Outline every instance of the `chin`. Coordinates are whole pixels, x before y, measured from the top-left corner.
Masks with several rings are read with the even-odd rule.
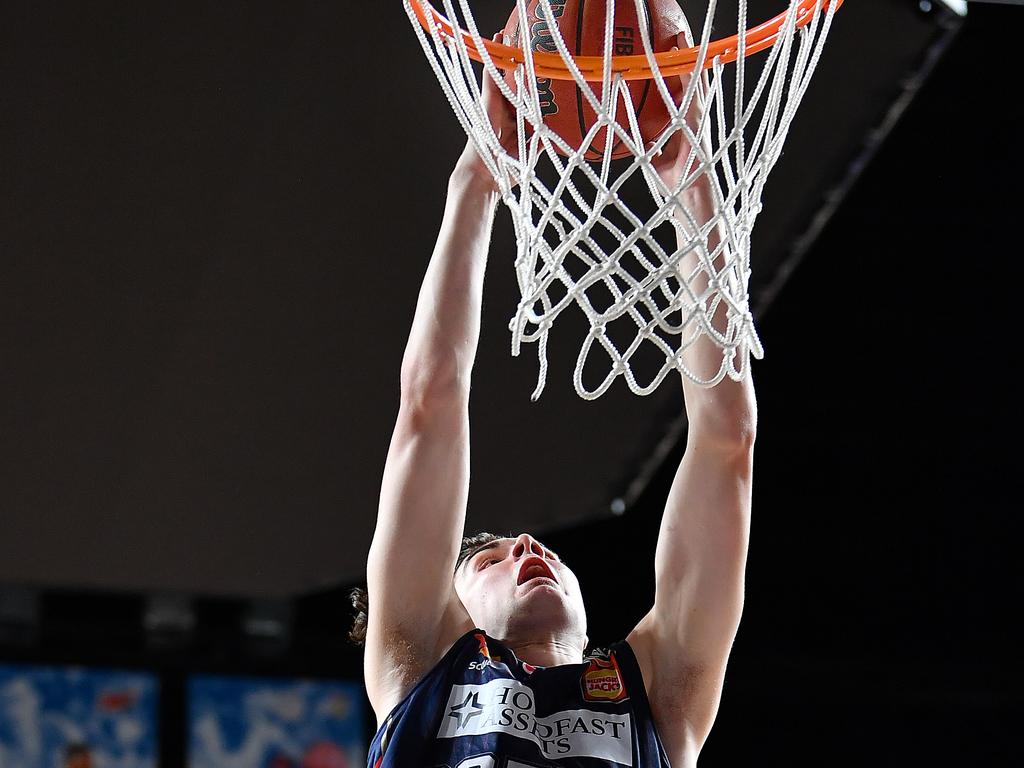
[[[569,612],[569,601],[563,591],[555,583],[541,583],[527,586],[525,590],[516,592],[513,596],[512,602],[516,607],[539,603],[549,604],[553,606],[558,606],[558,611]]]
[[[573,612],[563,593],[554,586],[539,585],[518,596],[513,601],[513,611],[509,619],[509,625],[520,625],[528,624],[532,626],[542,625],[546,627],[557,627],[561,629],[571,629],[576,623],[573,619]]]

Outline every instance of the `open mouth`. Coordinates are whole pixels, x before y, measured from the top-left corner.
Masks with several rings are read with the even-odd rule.
[[[520,567],[517,580],[517,586],[521,586],[529,581],[539,578],[545,578],[557,583],[557,581],[552,570],[544,559],[536,556],[525,559]]]

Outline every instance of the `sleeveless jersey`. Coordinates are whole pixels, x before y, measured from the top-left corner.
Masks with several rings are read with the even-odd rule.
[[[368,768],[610,768],[627,765],[636,768],[671,768],[655,727],[639,667],[631,647],[625,641],[589,655],[582,663],[547,668],[535,667],[517,659],[510,649],[476,628],[460,638],[429,673],[419,681],[402,702],[394,708],[374,738],[369,753]]]

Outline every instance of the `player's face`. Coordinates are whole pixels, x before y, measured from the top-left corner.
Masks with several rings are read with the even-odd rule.
[[[457,571],[455,581],[456,591],[475,624],[497,639],[521,639],[541,634],[577,637],[586,640],[586,617],[578,581],[570,569],[551,551],[527,534],[513,538],[501,539],[467,559]]]

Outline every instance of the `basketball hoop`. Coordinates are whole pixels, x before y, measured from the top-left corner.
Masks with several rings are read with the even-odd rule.
[[[711,68],[714,57],[719,57],[723,64],[736,61],[739,49],[739,35],[709,43],[706,54],[702,59],[699,47],[653,54],[663,76],[680,75],[693,70],[700,60],[704,68]],[[811,22],[822,3],[815,0],[800,0],[792,11],[784,12],[769,20],[748,30],[745,34],[746,56],[752,55],[774,45],[791,12],[796,14],[796,28],[801,28]],[[433,26],[441,31],[442,36],[453,38],[457,34],[461,36],[471,59],[484,64],[484,59],[472,34],[456,27],[427,0],[411,0],[405,3],[419,24],[429,32]],[[652,78],[654,73],[647,55],[612,56],[611,74],[627,80]],[[482,38],[481,43],[499,69],[511,69],[526,63],[523,50]],[[574,76],[560,55],[535,51],[533,56],[534,66],[538,75],[555,79],[572,80]],[[576,66],[588,81],[601,80],[605,57],[592,56],[573,56]],[[834,0],[835,9],[840,8],[844,0]]]
[[[835,12],[844,0],[788,0],[787,11],[747,30],[747,0],[737,0],[737,29],[747,32],[712,42],[710,35],[720,1],[710,0],[698,43],[683,19],[688,49],[654,52],[648,25],[637,24],[643,53],[617,56],[613,38],[616,2],[646,20],[647,0],[590,0],[605,5],[603,56],[572,55],[557,24],[551,22],[547,50],[511,46],[482,37],[468,0],[437,0],[443,14],[428,0],[403,0],[419,41],[459,121],[491,173],[512,216],[519,248],[515,265],[522,299],[510,325],[513,355],[518,355],[523,343],[537,343],[540,368],[534,400],[542,393],[547,375],[547,339],[555,321],[568,306],[579,306],[589,326],[573,374],[576,391],[585,399],[599,398],[620,375],[635,394],[648,395],[674,369],[702,387],[744,377],[751,356],[764,356],[749,310],[750,235],[761,206],[762,192],[820,56]],[[596,121],[575,146],[546,124],[541,95],[550,89],[549,80],[574,81],[581,107],[591,109]],[[480,62],[517,113],[518,147],[514,155],[503,148],[487,116],[473,62]],[[643,135],[628,86],[635,80],[649,80],[668,113],[667,126],[656,136]],[[677,135],[689,146],[686,170],[670,189],[651,164]],[[699,339],[710,338],[723,354],[717,371],[693,371],[684,360],[684,352]],[[713,200],[714,212],[699,216],[683,199],[699,180]],[[583,381],[589,359],[600,348],[611,363],[593,386]],[[554,21],[565,4],[552,0],[533,0],[535,18]],[[674,99],[669,79],[689,74],[680,99]],[[643,193],[626,203],[619,196],[631,184],[643,183]],[[762,51],[760,74],[748,76],[748,58]],[[521,19],[528,19],[528,0],[509,0]],[[653,350],[660,364],[640,363]],[[604,145],[595,162],[594,138]]]

